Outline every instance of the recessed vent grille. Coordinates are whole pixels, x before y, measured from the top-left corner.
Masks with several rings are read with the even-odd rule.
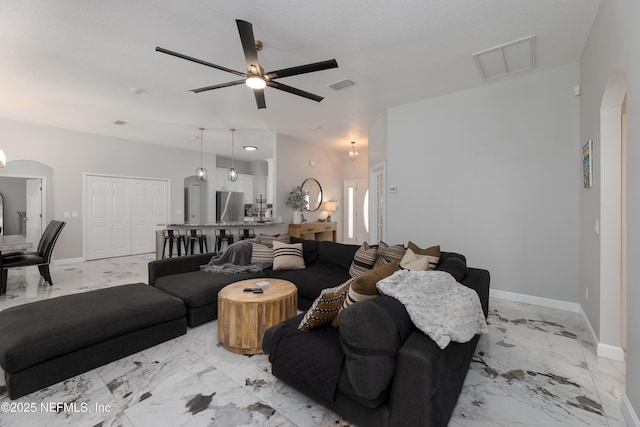
[[[355,82],[348,78],[345,78],[345,79],[332,83],[326,86],[334,90],[339,90],[355,85]]]
[[[126,122],[121,120],[114,120],[112,123],[112,124],[121,126],[126,124]]]

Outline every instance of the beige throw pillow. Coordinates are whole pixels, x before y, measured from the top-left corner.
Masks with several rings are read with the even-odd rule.
[[[408,248],[405,254],[400,263],[401,268],[408,270],[425,271],[430,270],[430,264],[434,263],[433,259],[434,257],[427,255],[419,255],[414,253],[412,249]],[[438,264],[436,259],[435,264]]]
[[[273,243],[273,270],[300,269],[304,269],[305,267],[303,255],[302,243],[289,244],[274,240]]]

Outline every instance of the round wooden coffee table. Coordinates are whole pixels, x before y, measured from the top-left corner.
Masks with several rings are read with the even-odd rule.
[[[253,354],[262,353],[262,338],[266,329],[296,315],[297,309],[297,288],[293,283],[281,279],[259,278],[236,282],[225,287],[218,293],[218,339],[227,350],[242,354]],[[258,282],[269,281],[269,287],[262,293],[244,292],[244,288],[254,288]]]

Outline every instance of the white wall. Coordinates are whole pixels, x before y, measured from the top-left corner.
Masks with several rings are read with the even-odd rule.
[[[199,152],[162,146],[79,132],[0,119],[0,132],[3,136],[2,147],[7,155],[9,161],[29,159],[45,164],[53,168],[54,172],[53,195],[47,195],[55,200],[53,215],[48,214],[49,219],[65,220],[67,224],[56,246],[55,259],[82,258],[83,236],[82,224],[83,206],[83,173],[97,173],[139,177],[169,179],[171,184],[170,201],[170,222],[183,222],[184,196],[183,178],[193,174],[200,161]],[[215,171],[215,155],[205,153],[204,166],[210,171]],[[75,218],[63,218],[64,211],[77,211],[79,215]]]
[[[640,157],[640,57],[636,51],[640,37],[640,28],[637,24],[637,18],[640,14],[640,2],[630,1],[602,1],[581,59],[581,140],[594,139],[594,166],[599,165],[600,110],[605,84],[616,71],[623,71],[627,77],[627,218],[627,279],[628,287],[627,312],[626,395],[623,399],[623,412],[630,426],[635,422],[628,415],[634,413],[637,424],[640,405],[640,331],[634,326],[640,324],[640,312],[635,307],[640,298],[640,264],[634,260],[640,259],[640,172],[636,162]],[[593,234],[593,221],[600,216],[599,206],[601,193],[599,169],[594,168],[594,189],[581,193],[581,216],[583,223],[582,232],[583,236],[581,258],[583,287],[581,291],[583,308],[595,330],[601,323],[599,269],[593,266],[600,264],[599,241]],[[587,300],[584,293],[587,288],[591,297]]]
[[[398,193],[387,195],[387,242],[391,244],[412,240],[422,246],[440,244],[443,250],[460,252],[466,255],[470,265],[486,268],[491,272],[493,289],[574,302],[579,301],[579,195],[581,159],[579,148],[579,99],[573,95],[573,88],[579,81],[578,63],[547,71],[528,74],[476,88],[390,109],[388,113],[387,186],[398,186]],[[384,158],[376,152],[372,157]]]

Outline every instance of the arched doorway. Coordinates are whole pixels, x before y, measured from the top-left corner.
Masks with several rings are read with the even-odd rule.
[[[600,323],[600,334],[597,355],[615,360],[624,361],[625,356],[626,328],[626,206],[626,120],[626,100],[627,86],[626,73],[617,70],[607,81],[600,109],[600,139],[601,143],[600,166]]]

